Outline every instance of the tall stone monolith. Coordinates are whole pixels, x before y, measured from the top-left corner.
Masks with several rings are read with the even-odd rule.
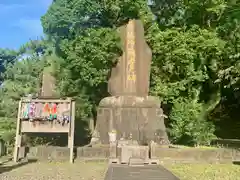
[[[52,75],[50,69],[51,71],[51,66],[48,66],[43,69],[42,77],[42,81],[41,92],[40,94],[41,98],[52,98],[56,96],[55,87],[55,85],[56,81],[54,76]]]

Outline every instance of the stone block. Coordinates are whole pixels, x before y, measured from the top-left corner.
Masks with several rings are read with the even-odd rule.
[[[84,147],[83,150],[82,156],[85,157],[109,157],[109,148],[103,147]]]
[[[127,146],[123,146],[121,149],[120,162],[123,163],[128,163],[130,159],[130,158],[137,159],[143,159],[141,160],[145,161],[149,159],[149,147],[147,146],[133,146],[129,145]]]
[[[233,159],[234,161],[238,161],[239,163],[240,159],[240,149],[234,149],[233,152]]]
[[[129,164],[130,166],[134,166],[139,165],[144,166],[145,162],[143,159],[137,158],[130,158],[129,160]]]
[[[216,149],[210,150],[203,150],[205,149],[201,150],[202,149],[198,150],[198,155],[196,160],[207,162],[218,162],[220,159],[221,153],[218,149],[214,150]]]
[[[219,150],[220,152],[220,162],[225,162],[223,163],[228,162],[232,162],[234,160],[233,157],[233,150],[231,149],[223,149]]]

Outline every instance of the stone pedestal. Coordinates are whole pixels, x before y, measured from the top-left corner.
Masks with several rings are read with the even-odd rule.
[[[148,146],[139,146],[130,145],[122,147],[121,148],[120,161],[122,164],[126,164],[130,163],[131,159],[133,161],[143,162],[141,163],[143,164],[148,161],[149,157],[149,151]]]
[[[108,133],[111,129],[115,129],[117,132],[117,140],[122,139],[129,139],[130,135],[132,140],[137,141],[139,145],[147,145],[152,140],[160,144],[164,144],[168,143],[168,139],[164,123],[163,111],[160,107],[160,102],[157,98],[149,96],[145,97],[127,96],[120,96],[118,97],[114,96],[105,98],[100,102],[98,110],[96,131],[97,130],[102,144],[109,144],[109,138]]]

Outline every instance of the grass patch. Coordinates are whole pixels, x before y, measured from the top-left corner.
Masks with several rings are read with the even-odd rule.
[[[189,146],[177,145],[173,145],[173,147],[185,149],[190,149],[190,148],[194,149],[192,148],[197,149],[204,149],[209,150],[213,149],[217,149],[220,147],[210,146],[197,146],[193,147]]]
[[[240,180],[240,165],[224,164],[174,164],[170,165],[164,165],[165,167],[171,171],[182,180]]]

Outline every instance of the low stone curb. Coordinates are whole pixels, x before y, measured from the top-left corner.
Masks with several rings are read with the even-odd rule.
[[[240,150],[236,149],[227,149],[223,148],[215,149],[211,149],[189,148],[166,148],[158,147],[156,150],[156,156],[159,160],[164,162],[171,161],[185,163],[183,162],[190,163],[231,163],[234,161],[240,161]],[[68,160],[69,156],[69,149],[65,147],[59,147],[49,146],[45,147],[42,146],[38,147],[32,147],[29,149],[28,158],[35,158],[41,160],[63,161]],[[100,146],[98,147],[80,147],[76,148],[75,153],[75,159],[78,160],[90,161],[107,160],[109,156],[109,148],[106,146]]]

